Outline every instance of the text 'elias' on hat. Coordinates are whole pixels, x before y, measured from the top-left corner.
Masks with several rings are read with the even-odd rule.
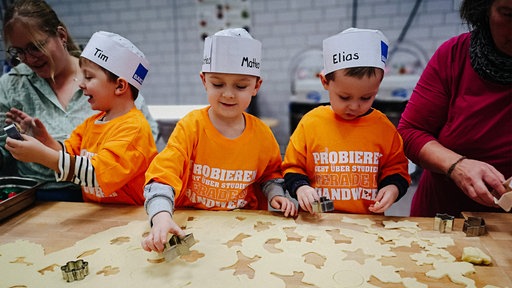
[[[149,63],[142,52],[132,43],[125,38],[117,34],[103,31],[100,31],[93,34],[80,56],[95,63],[120,77],[124,78],[129,83],[139,90],[149,70]]]
[[[387,60],[389,43],[388,40],[381,31],[367,29],[349,28],[335,35],[323,40],[324,73],[327,74],[340,69],[356,67],[374,67],[384,69]]]
[[[211,72],[237,74],[260,76],[260,66],[261,62],[262,46],[260,41],[253,39],[251,35],[243,28],[230,28],[218,32],[213,35],[206,38],[204,45],[204,52],[202,68],[202,72]]]

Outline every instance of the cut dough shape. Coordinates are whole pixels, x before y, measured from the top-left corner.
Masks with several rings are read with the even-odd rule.
[[[452,238],[451,237],[443,236],[441,237],[431,237],[433,238],[422,237],[421,240],[425,240],[431,243],[431,246],[438,248],[446,248],[450,246],[454,246],[455,244]],[[428,247],[429,245],[418,242],[418,244],[422,247]]]
[[[463,250],[462,257],[462,261],[463,261],[479,265],[483,264],[484,265],[488,265],[492,263],[491,257],[483,252],[482,250],[476,247],[464,247]]]
[[[399,268],[392,266],[383,266],[381,262],[377,261],[374,257],[373,259],[368,259],[365,261],[364,268],[367,271],[371,271],[371,274],[379,280],[384,283],[401,283],[402,281],[401,276],[396,272],[404,270],[404,268]]]
[[[434,270],[428,271],[426,274],[427,276],[432,278],[439,279],[447,275],[453,283],[466,285],[466,287],[475,287],[475,281],[469,278],[465,277],[469,274],[475,273],[474,267],[471,263],[465,262],[434,262],[433,264]]]
[[[264,245],[264,248],[271,253],[281,253],[285,250],[275,247],[275,245],[280,243],[281,241],[281,239],[273,238],[267,240]]]
[[[340,233],[340,229],[334,229],[330,230],[326,230],[326,233],[330,235],[333,239],[335,244],[344,243],[350,244],[352,242],[352,238],[347,237],[344,235]]]
[[[378,235],[383,241],[388,242],[399,239],[401,238],[401,234],[399,231],[393,230],[383,230],[372,228],[369,228],[365,229],[365,232],[372,234]]]
[[[303,237],[303,236],[295,232],[295,231],[297,227],[283,227],[283,231],[285,232],[287,237],[287,241],[295,241],[300,242]]]
[[[391,244],[382,244],[377,241],[378,237],[377,235],[365,233],[353,230],[342,230],[342,233],[347,236],[353,238],[350,244],[344,243],[339,244],[340,249],[343,251],[355,251],[361,249],[365,255],[370,255],[378,259],[384,256],[387,257],[393,257],[397,255],[391,251]]]
[[[191,250],[190,253],[183,255],[180,256],[180,260],[181,258],[182,260],[190,263],[195,262],[199,259],[204,257],[206,255],[196,250]]]
[[[266,222],[258,221],[254,226],[254,231],[255,229],[258,233],[259,232],[270,229],[270,227],[274,225],[272,222]]]
[[[313,243],[317,238],[317,237],[312,235],[308,235],[307,239],[306,237],[306,242],[309,243]]]
[[[97,249],[93,249],[85,251],[77,256],[76,258],[78,259],[93,255],[98,251],[101,249],[99,248],[95,248]]]
[[[313,287],[318,287],[313,284],[304,282],[302,280],[304,277],[304,273],[295,271],[294,270],[293,275],[283,275],[273,272],[269,273],[274,276],[277,277],[285,282],[286,288],[292,288]]]
[[[221,271],[233,269],[234,270],[233,275],[246,275],[249,279],[253,279],[255,275],[255,270],[249,265],[252,263],[257,261],[262,258],[261,257],[257,255],[251,258],[248,257],[239,251],[237,251],[237,253],[238,261],[234,264],[230,266],[220,268]]]
[[[246,238],[250,237],[251,235],[246,234],[242,233],[239,233],[234,239],[227,241],[229,242],[223,243],[229,248],[230,248],[234,246],[242,246],[242,241]]]
[[[406,277],[407,278],[402,278],[402,284],[403,284],[405,288],[428,288],[428,285],[424,284],[425,283],[418,282],[416,278],[412,278]]]
[[[383,221],[384,227],[386,229],[398,229],[412,233],[416,233],[422,229],[418,227],[418,223],[407,220],[397,221],[390,220],[388,221]]]
[[[327,258],[324,256],[314,252],[309,252],[303,255],[305,263],[310,264],[317,268],[317,269],[321,269],[324,265]]]
[[[24,259],[26,259],[26,257],[18,257],[14,260],[9,262],[9,263],[14,264],[23,264],[27,266],[30,266],[34,264],[32,262],[28,262]]]
[[[411,253],[410,258],[416,261],[417,265],[421,266],[427,264],[432,264],[439,261],[446,262],[453,262],[457,259],[452,255],[451,255],[448,251],[440,249],[431,249],[427,251],[422,251],[419,253],[412,254]]]
[[[124,236],[120,236],[122,237],[117,237],[111,240],[110,243],[112,245],[121,245],[125,243],[129,243],[130,241],[130,237]]]
[[[53,265],[50,265],[42,269],[38,270],[38,272],[42,275],[46,274],[44,273],[47,272],[52,272],[57,270],[55,269],[59,269],[60,265],[56,264],[51,264]]]
[[[106,266],[101,270],[96,273],[98,275],[103,274],[105,276],[109,276],[117,274],[120,272],[120,268],[118,267],[113,267],[109,265],[110,266]]]
[[[349,288],[362,287],[362,285],[366,282],[364,276],[359,273],[358,271],[354,270],[341,270],[336,272],[333,276],[333,280],[337,283],[337,287],[344,288]]]
[[[363,249],[358,249],[354,251],[344,251],[347,256],[344,258],[342,259],[346,261],[352,260],[357,262],[361,264],[364,264],[365,260],[371,257],[373,256],[371,256],[365,255],[362,250]]]
[[[341,221],[345,223],[355,224],[363,226],[370,228],[371,226],[375,224],[375,222],[367,218],[360,219],[356,219],[344,216]]]

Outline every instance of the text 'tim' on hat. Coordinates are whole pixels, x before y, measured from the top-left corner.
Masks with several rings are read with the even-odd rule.
[[[132,43],[125,38],[117,34],[103,31],[100,31],[93,34],[83,51],[80,55],[95,63],[120,77],[124,78],[132,85],[139,90],[149,70],[149,63],[142,52]]]

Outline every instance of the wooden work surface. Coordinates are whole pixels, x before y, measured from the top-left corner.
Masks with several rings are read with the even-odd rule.
[[[74,245],[77,241],[113,227],[125,225],[132,221],[148,219],[143,207],[123,206],[111,206],[87,203],[53,202],[40,202],[12,217],[0,222],[0,245],[23,239],[42,245],[45,249],[45,253],[51,253]],[[502,287],[512,287],[511,277],[512,273],[512,213],[464,213],[464,216],[479,216],[485,219],[488,231],[486,235],[478,237],[467,237],[462,231],[463,219],[455,219],[452,233],[441,233],[433,230],[433,218],[403,217],[395,217],[376,215],[364,215],[328,213],[315,216],[303,213],[296,220],[296,224],[309,224],[320,223],[342,229],[344,224],[340,224],[340,219],[344,216],[356,219],[370,219],[379,224],[384,220],[391,220],[395,221],[406,220],[417,222],[423,231],[430,231],[432,235],[447,236],[453,238],[456,245],[446,249],[459,260],[464,246],[478,246],[492,257],[492,264],[488,266],[475,266],[477,271],[476,275],[472,277],[477,283],[477,287],[482,287],[488,283]],[[390,265],[406,268],[401,273],[402,277],[415,277],[421,281],[425,279],[424,272],[431,270],[431,265],[417,266],[409,257],[411,251],[420,249],[416,244],[411,247],[401,247],[393,250],[398,257],[385,257],[380,260],[383,265]],[[204,217],[216,212],[189,210],[178,210],[175,214],[175,219],[190,217]],[[446,277],[434,281],[430,278],[429,287],[463,287],[454,284]],[[273,213],[261,211],[235,211],[240,215],[258,213],[267,215]],[[371,283],[380,287],[397,287],[397,284],[387,286],[372,278]]]

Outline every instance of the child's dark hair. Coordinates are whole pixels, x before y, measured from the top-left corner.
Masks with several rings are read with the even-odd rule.
[[[119,77],[115,74],[101,66],[93,62],[86,58],[82,57],[80,57],[79,60],[80,65],[81,65],[85,62],[83,61],[88,61],[91,63],[93,63],[98,66],[101,70],[105,72],[109,81],[113,83],[115,83]],[[128,83],[131,91],[133,100],[136,100],[138,96],[139,92],[139,90],[135,87],[132,84]]]
[[[382,69],[375,67],[350,67],[352,68],[347,68],[343,69],[346,76],[352,77],[360,79],[364,77],[368,77],[369,78],[377,76],[377,69],[383,70]],[[330,81],[334,81],[335,79],[335,73],[337,70],[326,74],[325,77],[328,82]]]

